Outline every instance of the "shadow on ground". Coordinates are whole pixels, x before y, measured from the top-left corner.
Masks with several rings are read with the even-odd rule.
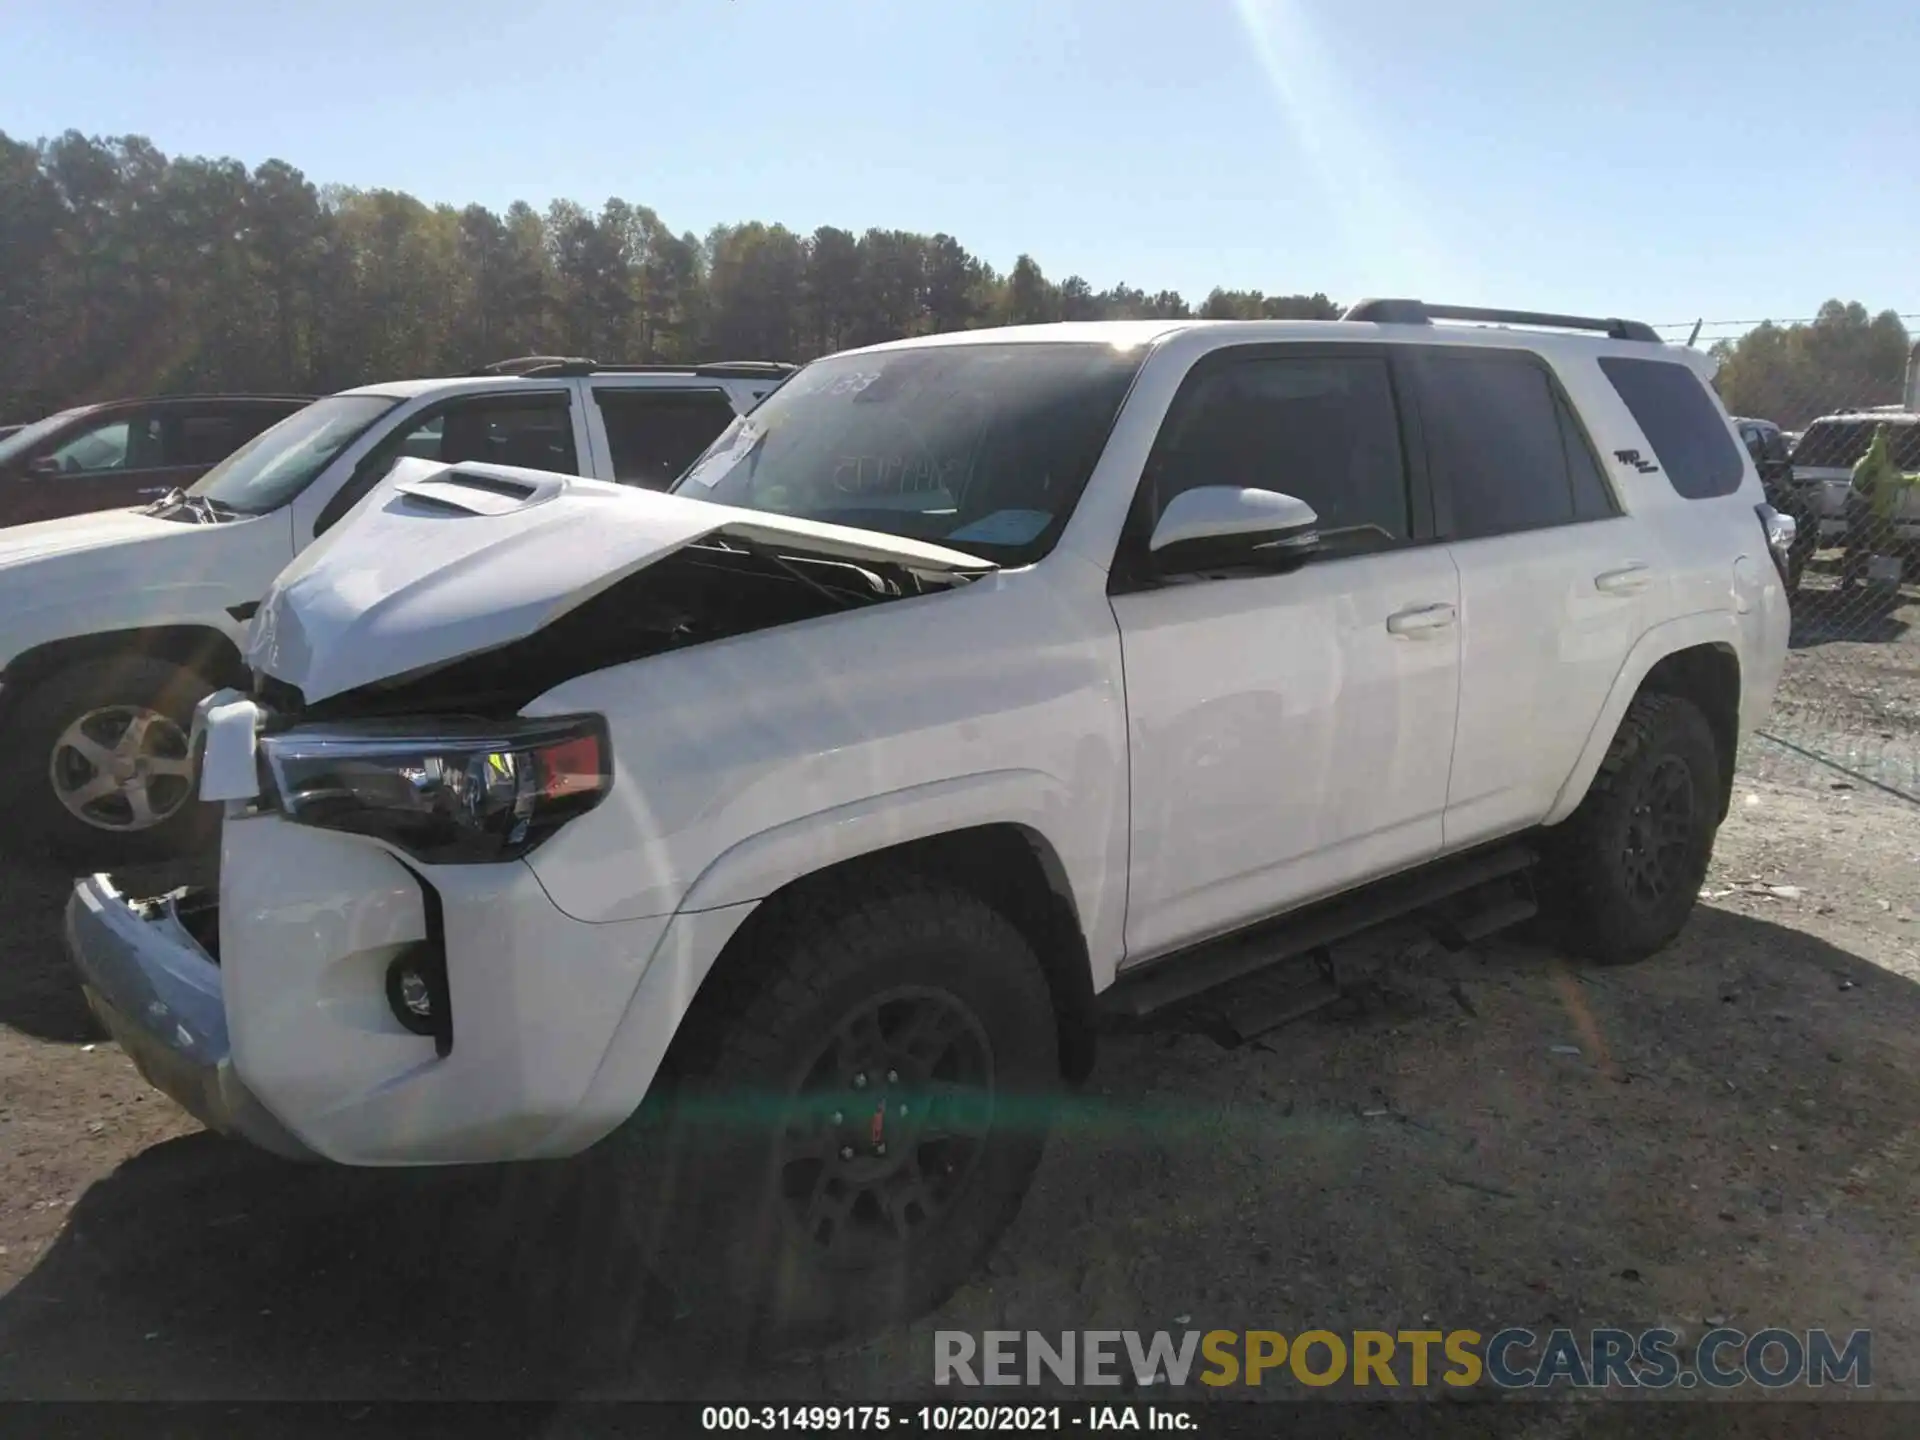
[[[1703,909],[1675,949],[1640,968],[1574,976],[1543,954],[1507,945],[1385,981],[1397,1002],[1355,1018],[1310,1018],[1231,1052],[1182,1034],[1117,1036],[1082,1099],[1124,1119],[1167,1097],[1237,1117],[1239,1126],[1164,1141],[1178,1162],[1154,1171],[1141,1144],[1062,1137],[991,1275],[955,1298],[945,1324],[1057,1327],[1111,1323],[1155,1329],[1203,1296],[1202,1323],[1368,1325],[1421,1306],[1516,1324],[1621,1313],[1648,1293],[1592,1252],[1636,1243],[1651,1286],[1659,1264],[1686,1265],[1696,1225],[1702,1246],[1735,1226],[1662,1208],[1664,1189],[1766,1160],[1777,1178],[1751,1187],[1755,1227],[1869,1158],[1893,1153],[1920,1111],[1912,1062],[1887,1050],[1920,1028],[1920,988],[1805,933],[1726,911]],[[199,1133],[148,1148],[84,1191],[63,1233],[0,1305],[0,1396],[56,1398],[566,1398],[927,1397],[927,1322],[854,1354],[743,1374],[681,1332],[668,1301],[602,1237],[564,1166],[439,1173],[353,1172],[289,1165]],[[1807,1324],[1839,1319],[1801,1313],[1839,1272],[1826,1248],[1772,1246],[1767,1292]],[[1546,1055],[1544,1040],[1567,1031],[1570,984],[1610,1042],[1581,1064]],[[1484,1143],[1464,1136],[1490,1096],[1526,1115]],[[1399,1073],[1412,1098],[1388,1099],[1420,1127],[1356,1120]],[[12,982],[6,1023],[64,1012]],[[1387,1245],[1397,1271],[1371,1299],[1355,1290],[1356,1269],[1380,1265]],[[1296,1101],[1334,1128],[1292,1140]],[[1104,1301],[1088,1274],[1104,1265],[1129,1277]],[[1149,1250],[1182,1255],[1175,1277],[1141,1267]],[[1278,1237],[1250,1261],[1246,1230],[1261,1220]]]

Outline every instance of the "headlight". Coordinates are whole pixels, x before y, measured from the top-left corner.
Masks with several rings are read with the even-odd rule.
[[[382,839],[427,864],[496,863],[525,855],[565,823],[597,805],[611,787],[611,760],[604,722],[598,715],[500,723],[460,720],[357,724],[296,729],[262,738],[260,749],[278,810],[298,823]]]

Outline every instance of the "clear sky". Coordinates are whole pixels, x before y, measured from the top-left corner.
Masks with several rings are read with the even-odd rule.
[[[0,0],[0,130],[28,139],[66,130],[148,136],[165,151],[291,161],[316,181],[391,187],[452,204],[620,197],[652,206],[677,231],[740,220],[949,232],[1003,271],[1025,250],[1053,277],[1179,289],[1196,301],[1212,286],[1383,295],[1626,314],[1654,321],[1806,317],[1829,295],[1920,312],[1920,4],[1913,0],[1018,0],[301,0]]]

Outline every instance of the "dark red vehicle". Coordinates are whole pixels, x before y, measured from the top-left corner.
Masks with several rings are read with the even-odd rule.
[[[152,502],[175,488],[187,486],[245,442],[310,403],[314,397],[287,395],[211,395],[131,399],[72,408],[23,426],[0,439],[0,527]]]

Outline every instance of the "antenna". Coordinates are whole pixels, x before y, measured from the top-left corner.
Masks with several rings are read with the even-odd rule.
[[[1703,319],[1697,319],[1686,343],[1688,348],[1693,348],[1702,328],[1704,322]]]

